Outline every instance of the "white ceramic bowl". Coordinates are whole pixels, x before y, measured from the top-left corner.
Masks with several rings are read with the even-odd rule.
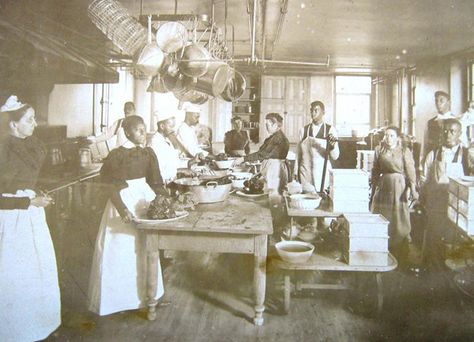
[[[290,196],[290,207],[297,209],[309,210],[316,209],[320,204],[322,198],[318,195],[310,194],[295,194]]]
[[[315,247],[311,244],[307,242],[297,241],[282,241],[275,244],[275,246],[278,254],[283,261],[290,263],[304,263],[309,260],[313,252]]]
[[[233,188],[238,189],[243,189],[245,180],[250,180],[248,179],[252,178],[253,174],[249,172],[233,172],[232,171],[231,176],[233,176],[232,183]]]
[[[216,166],[220,169],[227,169],[231,168],[234,164],[235,160],[235,158],[229,158],[226,160],[219,160],[221,161],[215,160],[215,162]]]

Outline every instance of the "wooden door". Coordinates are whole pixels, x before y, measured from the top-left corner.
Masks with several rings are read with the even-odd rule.
[[[299,139],[298,133],[301,127],[305,125],[308,109],[308,104],[307,93],[309,88],[308,85],[308,77],[286,77],[286,83],[284,120],[284,131],[290,142],[295,144]]]

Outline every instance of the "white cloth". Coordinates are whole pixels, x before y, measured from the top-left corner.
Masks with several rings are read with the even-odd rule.
[[[435,151],[430,151],[427,156],[424,163],[424,177],[426,182],[433,184],[445,184],[449,183],[449,177],[460,177],[464,175],[464,172],[462,164],[462,150],[461,143],[450,148],[443,146],[441,148],[442,154],[441,161],[437,161],[436,159]],[[454,160],[457,152],[459,151],[458,160]]]
[[[0,210],[0,341],[33,341],[45,339],[61,324],[61,306],[55,252],[43,208],[31,206],[25,210]],[[34,192],[30,190],[23,191],[18,190],[15,197],[34,197]]]
[[[309,184],[315,187],[318,192],[321,186],[324,162],[324,155],[323,151],[325,151],[327,142],[326,139],[315,138],[322,126],[324,131],[324,136],[331,134],[337,138],[337,132],[332,126],[328,130],[326,124],[323,123],[319,125],[312,124],[313,135],[311,137],[307,131],[307,136],[303,141],[304,133],[304,127],[299,130],[300,142],[298,146],[298,165],[297,163],[298,176],[302,185]],[[337,159],[339,156],[339,147],[337,142],[334,148],[331,152],[330,150],[327,166],[324,188],[329,186],[329,172],[332,168],[331,159]]]
[[[125,310],[137,309],[146,306],[146,256],[143,236],[133,224],[125,224],[109,199],[103,214],[96,242],[91,271],[88,296],[90,310],[102,316]],[[127,180],[128,187],[120,191],[121,198],[128,209],[133,213],[140,216],[146,211],[147,203],[155,198],[155,194],[146,182],[145,178]],[[155,299],[159,298],[164,294],[164,290],[160,263],[158,261],[157,295]]]
[[[177,137],[180,142],[184,147],[189,154],[193,157],[202,152],[204,156],[208,156],[208,152],[199,147],[199,143],[197,137],[195,129],[187,124],[186,122],[182,122],[177,131]]]
[[[468,138],[468,132],[469,126],[474,125],[474,110],[469,110],[459,116],[458,118],[462,125],[462,131],[461,138],[460,136],[462,142],[465,147],[469,147],[470,146],[470,142]],[[474,139],[474,137],[471,137],[471,139]]]
[[[180,151],[175,149],[170,140],[162,135],[161,133],[157,132],[153,135],[149,145],[154,151],[158,159],[159,167],[161,175],[166,184],[172,181],[176,178],[178,168],[180,161],[179,159]]]
[[[261,173],[265,180],[265,184],[266,188],[270,195],[277,194],[281,192],[288,182],[288,177],[287,168],[284,160],[276,159],[266,159],[262,161]]]

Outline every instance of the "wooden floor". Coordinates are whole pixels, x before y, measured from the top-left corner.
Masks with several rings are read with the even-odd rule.
[[[373,300],[374,288],[369,286],[364,294],[334,291],[305,291],[293,297],[289,315],[283,315],[282,306],[281,275],[276,271],[268,268],[265,322],[264,327],[255,327],[252,322],[253,312],[252,287],[253,257],[242,255],[191,253],[178,252],[171,260],[161,261],[164,266],[165,294],[156,322],[147,322],[145,310],[136,310],[100,317],[87,310],[86,301],[89,273],[100,213],[86,208],[76,208],[78,214],[71,218],[62,218],[52,231],[59,266],[62,304],[62,326],[47,339],[53,341],[383,341],[465,341],[474,340],[473,301],[459,293],[445,273],[426,273],[418,277],[395,271],[384,276],[384,287],[386,293],[384,311],[380,314],[375,313]],[[323,280],[334,275],[311,273],[300,274],[303,277]]]

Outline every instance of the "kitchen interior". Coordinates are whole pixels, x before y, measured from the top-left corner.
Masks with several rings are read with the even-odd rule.
[[[456,286],[452,275],[463,267],[472,267],[472,256],[464,256],[464,265],[456,265],[440,274],[428,273],[421,259],[426,229],[420,211],[412,210],[413,259],[417,264],[411,276],[393,271],[384,273],[384,302],[380,311],[372,298],[378,290],[367,274],[351,274],[354,281],[368,286],[362,300],[355,301],[345,292],[311,288],[295,290],[289,312],[282,309],[283,271],[269,264],[277,255],[269,246],[266,275],[265,324],[257,327],[253,325],[253,258],[247,255],[188,252],[163,253],[162,262],[166,298],[156,309],[157,320],[148,321],[146,309],[128,311],[101,317],[87,310],[87,295],[90,270],[97,232],[107,198],[98,174],[102,161],[109,151],[107,144],[90,144],[88,137],[101,135],[116,120],[122,118],[124,102],[133,101],[151,136],[156,130],[155,110],[169,110],[176,114],[177,125],[184,120],[183,92],[172,91],[163,76],[159,88],[145,67],[138,66],[135,46],[116,46],[122,37],[136,32],[121,31],[106,20],[94,19],[88,0],[4,1],[0,18],[2,70],[1,101],[14,94],[35,107],[37,124],[34,134],[47,145],[48,154],[39,179],[39,186],[53,197],[55,203],[46,209],[47,218],[56,252],[61,293],[62,326],[46,340],[200,340],[212,341],[269,340],[471,340],[474,335],[472,293],[463,293]],[[332,166],[338,169],[365,169],[362,158],[380,142],[380,130],[389,125],[398,126],[412,148],[417,172],[421,172],[422,162],[420,152],[427,121],[437,114],[433,94],[440,89],[450,94],[451,111],[457,115],[465,112],[467,103],[474,99],[474,30],[472,1],[426,1],[230,0],[188,1],[121,0],[110,3],[119,3],[140,28],[143,45],[166,22],[181,23],[187,28],[190,42],[210,48],[211,43],[219,46],[221,59],[241,75],[236,92],[225,95],[215,92],[216,78],[205,84],[198,76],[190,81],[192,90],[202,92],[196,101],[201,109],[200,123],[211,128],[213,154],[224,152],[224,134],[232,128],[231,119],[238,115],[243,121],[243,129],[249,132],[251,152],[255,152],[268,136],[265,127],[265,114],[275,111],[283,116],[283,130],[290,143],[290,152],[297,153],[300,129],[310,122],[309,106],[312,101],[319,100],[325,104],[325,120],[337,129],[340,157]],[[290,268],[287,273],[307,281],[331,278],[333,274],[307,270],[300,272]],[[115,36],[100,25],[116,28]],[[290,225],[290,216],[283,215],[284,224]],[[464,243],[472,237],[460,234]]]

